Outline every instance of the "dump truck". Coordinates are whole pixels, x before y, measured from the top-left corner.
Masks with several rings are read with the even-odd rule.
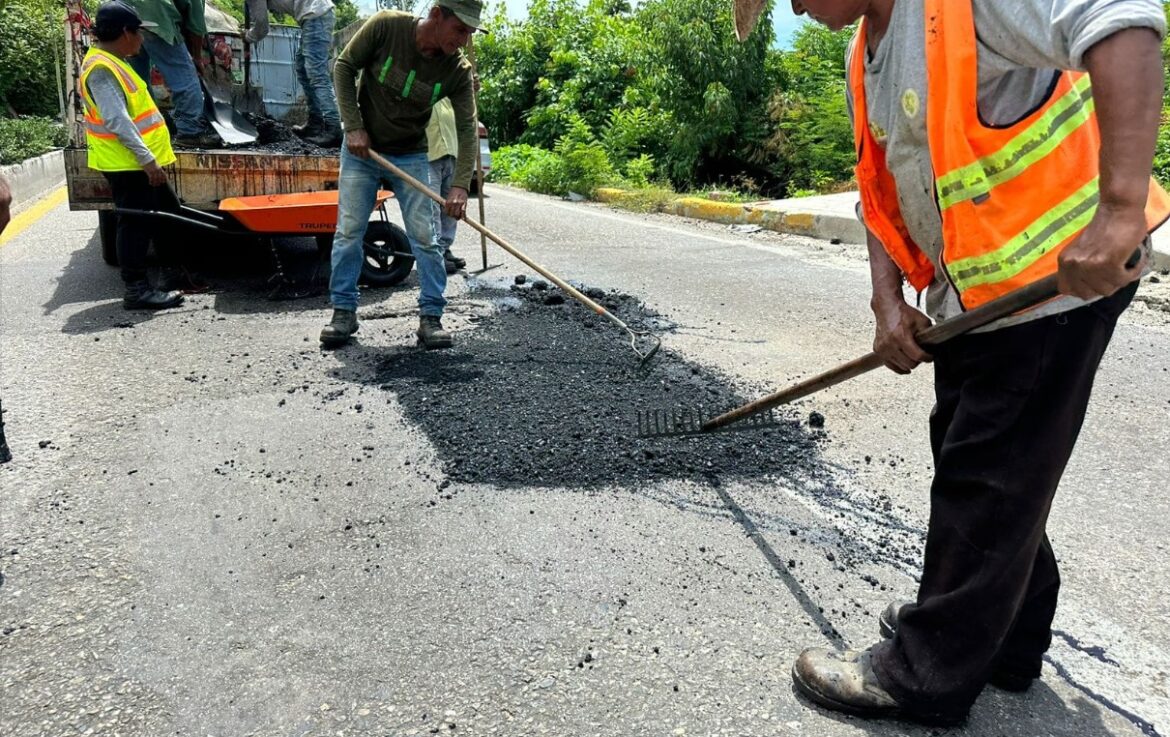
[[[294,235],[315,237],[322,251],[330,249],[336,216],[336,192],[340,166],[338,151],[317,150],[310,153],[291,153],[260,144],[226,147],[221,150],[176,150],[176,163],[165,170],[183,211],[159,215],[175,224],[216,229],[228,234],[244,233],[270,237]],[[208,5],[208,67],[230,79],[236,99],[258,94],[263,103],[265,117],[282,124],[303,120],[306,114],[303,95],[296,79],[294,63],[300,28],[273,24],[269,35],[250,50],[248,74],[244,73],[243,37],[237,22]],[[109,184],[101,173],[88,168],[85,143],[83,99],[78,86],[82,61],[91,42],[90,20],[80,0],[67,0],[65,71],[68,144],[64,152],[67,188],[70,210],[98,210],[98,239],[104,261],[117,266],[115,209]],[[414,264],[405,231],[388,220],[383,203],[367,234],[362,279],[373,286],[387,286],[405,279]],[[267,201],[293,215],[282,220],[292,226],[273,225],[272,231],[253,231],[236,216],[241,212],[253,212]],[[156,72],[148,82],[165,113],[169,94]],[[311,194],[312,212],[286,209],[307,199],[271,199],[275,196]],[[322,204],[330,201],[334,202],[332,216],[322,217]],[[340,39],[352,35],[353,29],[342,29]],[[255,88],[240,89],[246,77]],[[278,218],[260,218],[260,222],[280,222]],[[220,209],[226,201],[235,210]]]

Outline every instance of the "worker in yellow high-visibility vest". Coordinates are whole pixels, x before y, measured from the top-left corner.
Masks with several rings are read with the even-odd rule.
[[[103,4],[97,12],[92,29],[96,41],[84,59],[79,80],[85,108],[85,125],[89,167],[102,172],[110,183],[116,206],[121,209],[148,210],[167,210],[174,206],[163,167],[174,163],[175,159],[165,121],[150,95],[148,86],[124,60],[140,51],[142,43],[140,29],[146,25],[130,6],[116,1]],[[123,304],[126,309],[160,309],[178,306],[183,300],[181,293],[161,291],[151,286],[147,278],[146,261],[151,235],[151,223],[141,217],[119,216],[117,224],[117,252],[126,289]]]

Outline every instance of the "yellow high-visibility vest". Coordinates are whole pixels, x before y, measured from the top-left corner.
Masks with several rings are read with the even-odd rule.
[[[98,68],[109,69],[118,81],[126,97],[128,113],[159,166],[169,165],[176,160],[165,121],[150,95],[148,86],[124,61],[109,53],[91,46],[83,62],[79,84],[85,107],[84,121],[88,154],[87,161],[89,168],[101,171],[133,171],[142,169],[131,151],[118,140],[115,134],[106,127],[102,114],[86,86],[89,75]]]

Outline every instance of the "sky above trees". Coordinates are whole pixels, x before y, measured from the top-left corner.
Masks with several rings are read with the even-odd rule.
[[[805,21],[793,15],[787,3],[778,3],[777,7],[773,14],[773,23],[777,45],[781,48],[790,48],[793,32]],[[509,17],[520,21],[527,16],[527,0],[512,0],[504,3]],[[375,11],[376,0],[358,0],[357,4],[362,13],[367,15]],[[491,0],[487,0],[487,9],[489,14],[497,4]],[[426,0],[419,0],[417,7],[421,9],[427,4]]]

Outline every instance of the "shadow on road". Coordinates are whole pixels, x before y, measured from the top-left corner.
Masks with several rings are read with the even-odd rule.
[[[177,256],[164,265],[152,250],[150,276],[157,285],[165,267],[172,269],[176,260],[208,288],[203,291],[214,295],[213,310],[223,314],[281,314],[328,310],[329,258],[319,251],[313,238],[284,238],[277,241],[280,270],[268,241],[252,238],[219,238],[202,234],[171,234],[176,240],[167,245]],[[96,231],[84,247],[75,250],[57,280],[55,290],[42,308],[45,315],[51,315],[66,306],[100,302],[67,317],[61,331],[67,334],[91,334],[111,329],[126,328],[176,311],[165,311],[156,315],[147,312],[122,310],[121,305],[123,286],[117,267],[109,266],[102,260],[99,239]],[[401,284],[387,289],[362,288],[371,300],[396,291],[417,289],[417,279],[413,274]]]

